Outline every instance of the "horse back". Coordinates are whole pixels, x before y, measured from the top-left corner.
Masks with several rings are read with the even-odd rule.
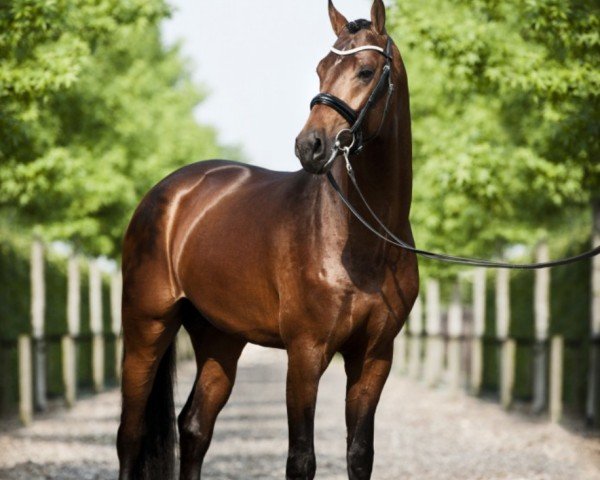
[[[126,233],[123,251],[123,269],[126,297],[134,295],[144,303],[152,305],[146,308],[157,314],[184,297],[189,298],[205,316],[212,319],[224,330],[240,329],[239,319],[244,318],[253,325],[257,342],[269,344],[279,343],[277,320],[278,301],[276,260],[281,254],[281,232],[289,217],[295,191],[302,191],[300,177],[307,176],[302,172],[292,173],[271,171],[257,167],[223,160],[211,160],[191,164],[166,177],[148,192],[134,214]]]

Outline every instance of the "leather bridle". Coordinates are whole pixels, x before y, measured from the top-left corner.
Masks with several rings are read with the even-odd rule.
[[[340,130],[336,136],[330,157],[321,170],[327,172],[328,180],[342,201],[359,222],[375,235],[389,244],[428,258],[450,263],[491,268],[522,269],[528,270],[552,267],[569,264],[574,262],[593,257],[600,254],[600,246],[574,256],[547,262],[523,264],[515,264],[472,258],[462,257],[418,249],[399,238],[384,224],[371,208],[359,187],[350,162],[350,156],[361,152],[368,143],[379,135],[388,112],[394,88],[391,76],[392,58],[392,40],[388,37],[385,49],[372,45],[363,46],[344,51],[331,47],[332,52],[338,55],[352,55],[361,51],[370,50],[377,51],[383,55],[386,59],[381,75],[365,104],[360,111],[356,111],[340,98],[328,93],[320,93],[313,98],[310,104],[311,109],[318,104],[324,105],[333,109],[343,117],[349,124],[350,128]],[[350,179],[362,202],[371,216],[379,225],[380,230],[376,228],[361,216],[342,191],[329,169],[330,165],[337,159],[341,152],[346,162],[346,168]],[[384,110],[379,126],[376,132],[365,140],[363,134],[362,127],[367,114],[378,100],[387,83],[388,87]],[[342,133],[349,133],[351,136],[349,144],[342,145]]]
[[[343,152],[345,147],[349,149],[350,154],[359,154],[368,143],[379,135],[388,112],[390,103],[394,88],[391,76],[392,58],[392,41],[389,36],[385,48],[373,45],[367,45],[348,50],[339,50],[332,47],[330,51],[341,56],[353,55],[359,52],[369,50],[379,52],[386,60],[379,79],[369,96],[364,106],[358,112],[349,106],[345,101],[329,93],[319,93],[311,100],[310,109],[319,104],[332,108],[348,122],[350,128],[341,130],[336,136],[330,157],[323,167],[325,171],[335,159],[339,153]],[[362,127],[367,114],[377,102],[387,85],[387,90],[384,111],[377,131],[365,140]],[[347,132],[352,136],[349,144],[345,146],[341,143],[341,135]]]

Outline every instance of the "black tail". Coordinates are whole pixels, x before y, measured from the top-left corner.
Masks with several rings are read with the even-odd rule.
[[[144,423],[145,430],[134,478],[142,480],[173,480],[175,463],[176,421],[173,389],[174,385],[176,360],[175,342],[173,342],[161,359],[147,404]]]

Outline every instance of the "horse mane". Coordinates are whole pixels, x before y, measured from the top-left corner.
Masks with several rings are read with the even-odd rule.
[[[365,29],[369,29],[371,25],[371,22],[364,19],[357,19],[359,20],[352,21],[347,24],[345,28],[347,29],[350,34],[354,34],[361,30]]]

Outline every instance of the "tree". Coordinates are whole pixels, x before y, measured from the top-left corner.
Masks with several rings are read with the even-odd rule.
[[[415,153],[415,207],[413,213],[417,240],[424,246],[463,253],[489,256],[491,251],[499,253],[508,245],[519,243],[531,244],[562,229],[573,229],[585,221],[589,226],[589,206],[600,186],[599,98],[600,88],[600,8],[598,2],[546,0],[475,0],[430,0],[425,2],[399,0],[392,6],[390,29],[405,55],[411,88]]]
[[[157,181],[172,170],[193,161],[220,155],[223,151],[212,128],[200,125],[194,120],[193,109],[203,98],[203,92],[193,85],[178,48],[165,48],[161,43],[158,23],[170,13],[163,0],[52,0],[17,0],[0,6],[0,130],[3,140],[0,146],[0,206],[4,216],[22,225],[34,228],[47,237],[70,240],[89,253],[116,254],[125,226],[138,200]]]

